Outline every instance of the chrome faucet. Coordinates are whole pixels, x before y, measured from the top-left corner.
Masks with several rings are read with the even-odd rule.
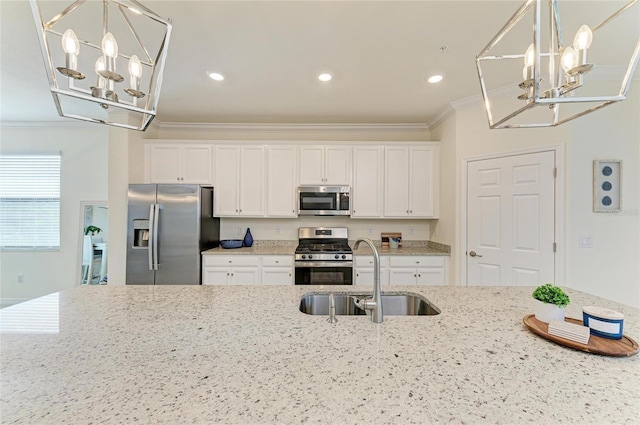
[[[371,310],[371,320],[375,323],[383,323],[383,312],[381,295],[380,274],[380,262],[379,253],[372,241],[366,238],[356,239],[354,246],[354,250],[358,248],[361,242],[367,243],[372,251],[374,258],[374,268],[373,297],[358,301],[357,306],[364,310]]]

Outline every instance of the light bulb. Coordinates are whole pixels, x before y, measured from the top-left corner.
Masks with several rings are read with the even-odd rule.
[[[75,55],[79,54],[79,42],[77,37],[75,33],[72,29],[67,29],[64,33],[62,37],[62,48],[66,54]]]
[[[527,49],[525,53],[524,60],[525,66],[531,66],[534,64],[535,56],[534,44],[532,42]]]
[[[569,45],[564,51],[561,58],[561,65],[565,72],[570,70],[578,65],[578,55],[576,51]]]
[[[109,32],[103,38],[101,46],[103,52],[105,56],[112,58],[116,58],[118,55],[118,46],[114,36]]]
[[[106,64],[104,56],[100,56],[96,61],[94,67],[95,70],[98,76],[97,83],[97,87],[100,88],[107,88],[108,84],[107,85],[107,80],[101,76],[100,72],[105,70],[106,68]]]
[[[581,50],[588,49],[591,45],[593,37],[592,31],[588,25],[582,25],[579,29],[574,39],[573,47],[577,50]]]
[[[98,72],[106,69],[106,68],[104,56],[101,56],[96,60],[95,65],[95,69],[96,73],[100,73]]]
[[[138,79],[142,76],[142,68],[141,63],[137,55],[132,55],[129,61],[128,69],[130,74],[133,80],[134,77]]]

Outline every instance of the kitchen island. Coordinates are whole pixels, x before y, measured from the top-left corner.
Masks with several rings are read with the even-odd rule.
[[[324,316],[307,316],[298,310],[300,296],[312,291],[363,292],[370,287],[337,288],[292,286],[82,286],[0,310],[3,329],[1,337],[1,423],[42,424],[212,424],[281,424],[304,423],[333,424],[545,424],[562,423],[589,424],[636,423],[640,415],[640,355],[619,358],[594,355],[556,345],[526,330],[522,318],[533,311],[532,287],[383,287],[383,292],[412,291],[423,295],[442,311],[437,316],[407,317],[387,316],[379,326],[362,316],[338,316],[338,322],[330,325]],[[625,313],[624,333],[637,340],[640,335],[639,310],[569,289],[571,300],[566,316],[580,318],[583,305],[599,305]]]

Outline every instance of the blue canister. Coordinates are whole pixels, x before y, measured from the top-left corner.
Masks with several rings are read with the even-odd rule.
[[[623,335],[623,326],[624,316],[622,313],[601,307],[591,306],[585,306],[583,309],[583,324],[590,328],[590,334],[610,339],[621,339]]]

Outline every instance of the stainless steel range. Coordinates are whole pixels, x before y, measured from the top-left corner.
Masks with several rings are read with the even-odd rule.
[[[348,228],[336,228],[320,227],[316,228],[304,227],[299,229],[299,244],[295,252],[295,285],[353,285],[353,255],[352,250],[348,243]]]

